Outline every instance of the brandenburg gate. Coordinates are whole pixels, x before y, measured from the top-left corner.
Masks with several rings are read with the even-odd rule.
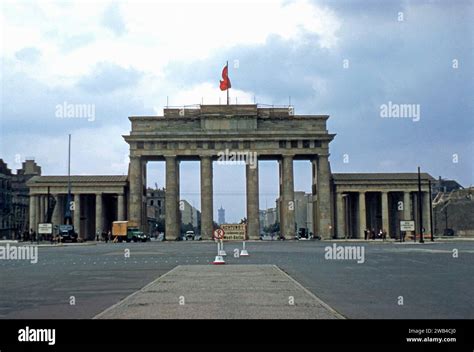
[[[262,107],[253,105],[203,105],[185,108],[165,108],[163,116],[131,116],[131,134],[123,136],[130,148],[130,160],[128,176],[78,175],[71,176],[71,192],[74,200],[73,223],[81,239],[93,239],[97,232],[110,230],[113,221],[127,219],[135,222],[147,232],[146,191],[147,161],[166,161],[165,198],[165,235],[169,241],[181,236],[181,221],[179,181],[180,160],[200,160],[201,198],[201,237],[210,240],[213,230],[213,163],[224,153],[251,155],[253,162],[246,162],[246,184],[247,234],[250,239],[259,239],[259,177],[258,160],[276,160],[279,164],[279,194],[277,205],[281,234],[290,240],[296,236],[296,213],[293,160],[309,160],[312,165],[312,190],[308,205],[309,231],[323,239],[342,238],[364,238],[364,232],[386,232],[388,238],[400,238],[400,220],[415,220],[417,233],[422,226],[427,234],[431,233],[429,181],[435,181],[429,174],[421,173],[421,189],[418,189],[418,173],[331,173],[329,158],[329,145],[335,135],[327,132],[328,115],[294,115],[292,107]],[[34,176],[26,183],[30,189],[30,226],[33,230],[46,219],[46,200],[52,194],[57,202],[51,217],[54,225],[64,223],[65,194],[68,190],[68,178],[64,176]]]
[[[164,160],[166,164],[166,239],[174,239],[180,235],[179,186],[179,166],[181,160],[199,160],[201,181],[201,234],[203,239],[211,239],[213,228],[213,164],[219,153],[228,150],[233,152],[256,153],[258,160],[277,160],[279,164],[280,193],[279,202],[281,233],[291,239],[296,235],[295,218],[293,161],[299,159],[310,160],[312,164],[312,186],[313,218],[313,232],[324,238],[332,237],[331,195],[330,188],[331,174],[329,164],[329,144],[336,135],[328,133],[326,126],[328,115],[294,115],[292,107],[279,108],[271,107],[261,107],[254,104],[248,105],[202,105],[191,108],[165,108],[163,116],[133,116],[129,118],[131,122],[131,133],[123,137],[130,147],[129,192],[129,220],[136,221],[142,228],[146,221],[146,165],[148,161]],[[258,164],[252,166],[246,163],[246,176],[247,230],[249,239],[259,239],[259,187]]]

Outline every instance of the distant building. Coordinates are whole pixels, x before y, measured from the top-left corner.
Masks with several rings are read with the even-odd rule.
[[[269,227],[277,222],[277,209],[275,208],[269,208],[264,210],[260,210],[260,233],[264,232],[264,229]]]
[[[307,229],[309,232],[313,232],[313,207],[312,194],[301,191],[294,191],[294,199],[295,227],[296,232],[301,228]],[[274,216],[275,221],[279,221],[279,216],[280,212],[279,205],[279,198],[275,199],[277,205],[273,213],[269,216]]]
[[[218,223],[219,225],[224,224],[226,223],[225,218],[225,209],[221,206],[218,210]]]
[[[13,174],[11,170],[4,161],[0,158],[0,238],[10,238],[12,239],[19,238],[24,231],[29,231],[29,189],[25,183],[33,176],[41,175],[41,167],[37,165],[33,159],[29,159],[22,163],[22,168],[17,170],[16,174]]]
[[[438,179],[432,184],[432,197],[435,198],[437,194],[442,192],[445,193],[454,191],[464,189],[464,187],[454,180],[442,179],[440,175]]]
[[[146,207],[147,217],[148,231],[152,236],[158,232],[158,224],[165,221],[165,189],[157,189],[147,188],[146,195]]]
[[[312,225],[313,221],[312,210],[312,195],[298,190],[295,194],[295,215],[296,229],[298,230],[301,228],[307,229],[308,231],[312,232]]]
[[[12,226],[12,210],[13,212],[12,203],[12,190],[11,183],[12,173],[5,162],[0,158],[0,238],[10,238],[11,234]]]
[[[12,223],[12,227],[16,233],[18,235],[25,231],[29,231],[29,189],[26,183],[32,176],[41,176],[41,167],[37,165],[34,159],[27,159],[22,164],[22,168],[17,170],[16,175],[12,175],[12,210],[13,216]]]
[[[200,212],[186,200],[181,199],[183,200],[180,201],[181,219],[182,224],[186,225],[190,224],[195,228],[197,229],[199,221]]]
[[[147,213],[148,214],[157,219],[164,218],[165,214],[165,189],[156,189],[148,188],[146,193]]]

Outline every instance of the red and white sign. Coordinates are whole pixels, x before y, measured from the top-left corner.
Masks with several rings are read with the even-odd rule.
[[[224,230],[223,230],[219,228],[219,229],[214,230],[214,237],[215,239],[219,239],[220,240],[224,238],[224,234],[225,234]]]

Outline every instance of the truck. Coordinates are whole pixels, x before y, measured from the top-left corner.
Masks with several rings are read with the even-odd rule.
[[[129,242],[133,241],[136,242],[140,241],[145,242],[150,238],[140,230],[135,222],[129,221],[114,221],[112,227],[112,234],[115,242],[120,242],[124,241]]]

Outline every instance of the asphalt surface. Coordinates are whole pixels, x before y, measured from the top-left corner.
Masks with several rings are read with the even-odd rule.
[[[336,244],[348,246],[360,245],[364,246],[365,262],[359,264],[354,260],[325,260],[325,248],[334,242],[308,241],[265,242],[246,242],[250,257],[233,258],[233,250],[241,247],[241,243],[228,243],[225,247],[227,252],[226,265],[241,264],[269,264],[277,266],[327,304],[347,318],[474,318],[474,242],[457,242],[416,244],[408,243],[340,242]],[[103,244],[78,246],[40,247],[38,263],[33,264],[28,261],[10,260],[0,260],[0,318],[91,318],[138,290],[179,265],[212,265],[217,246],[211,242],[149,242],[141,243]],[[453,257],[453,249],[458,250],[458,258]],[[124,256],[129,249],[130,257]]]

